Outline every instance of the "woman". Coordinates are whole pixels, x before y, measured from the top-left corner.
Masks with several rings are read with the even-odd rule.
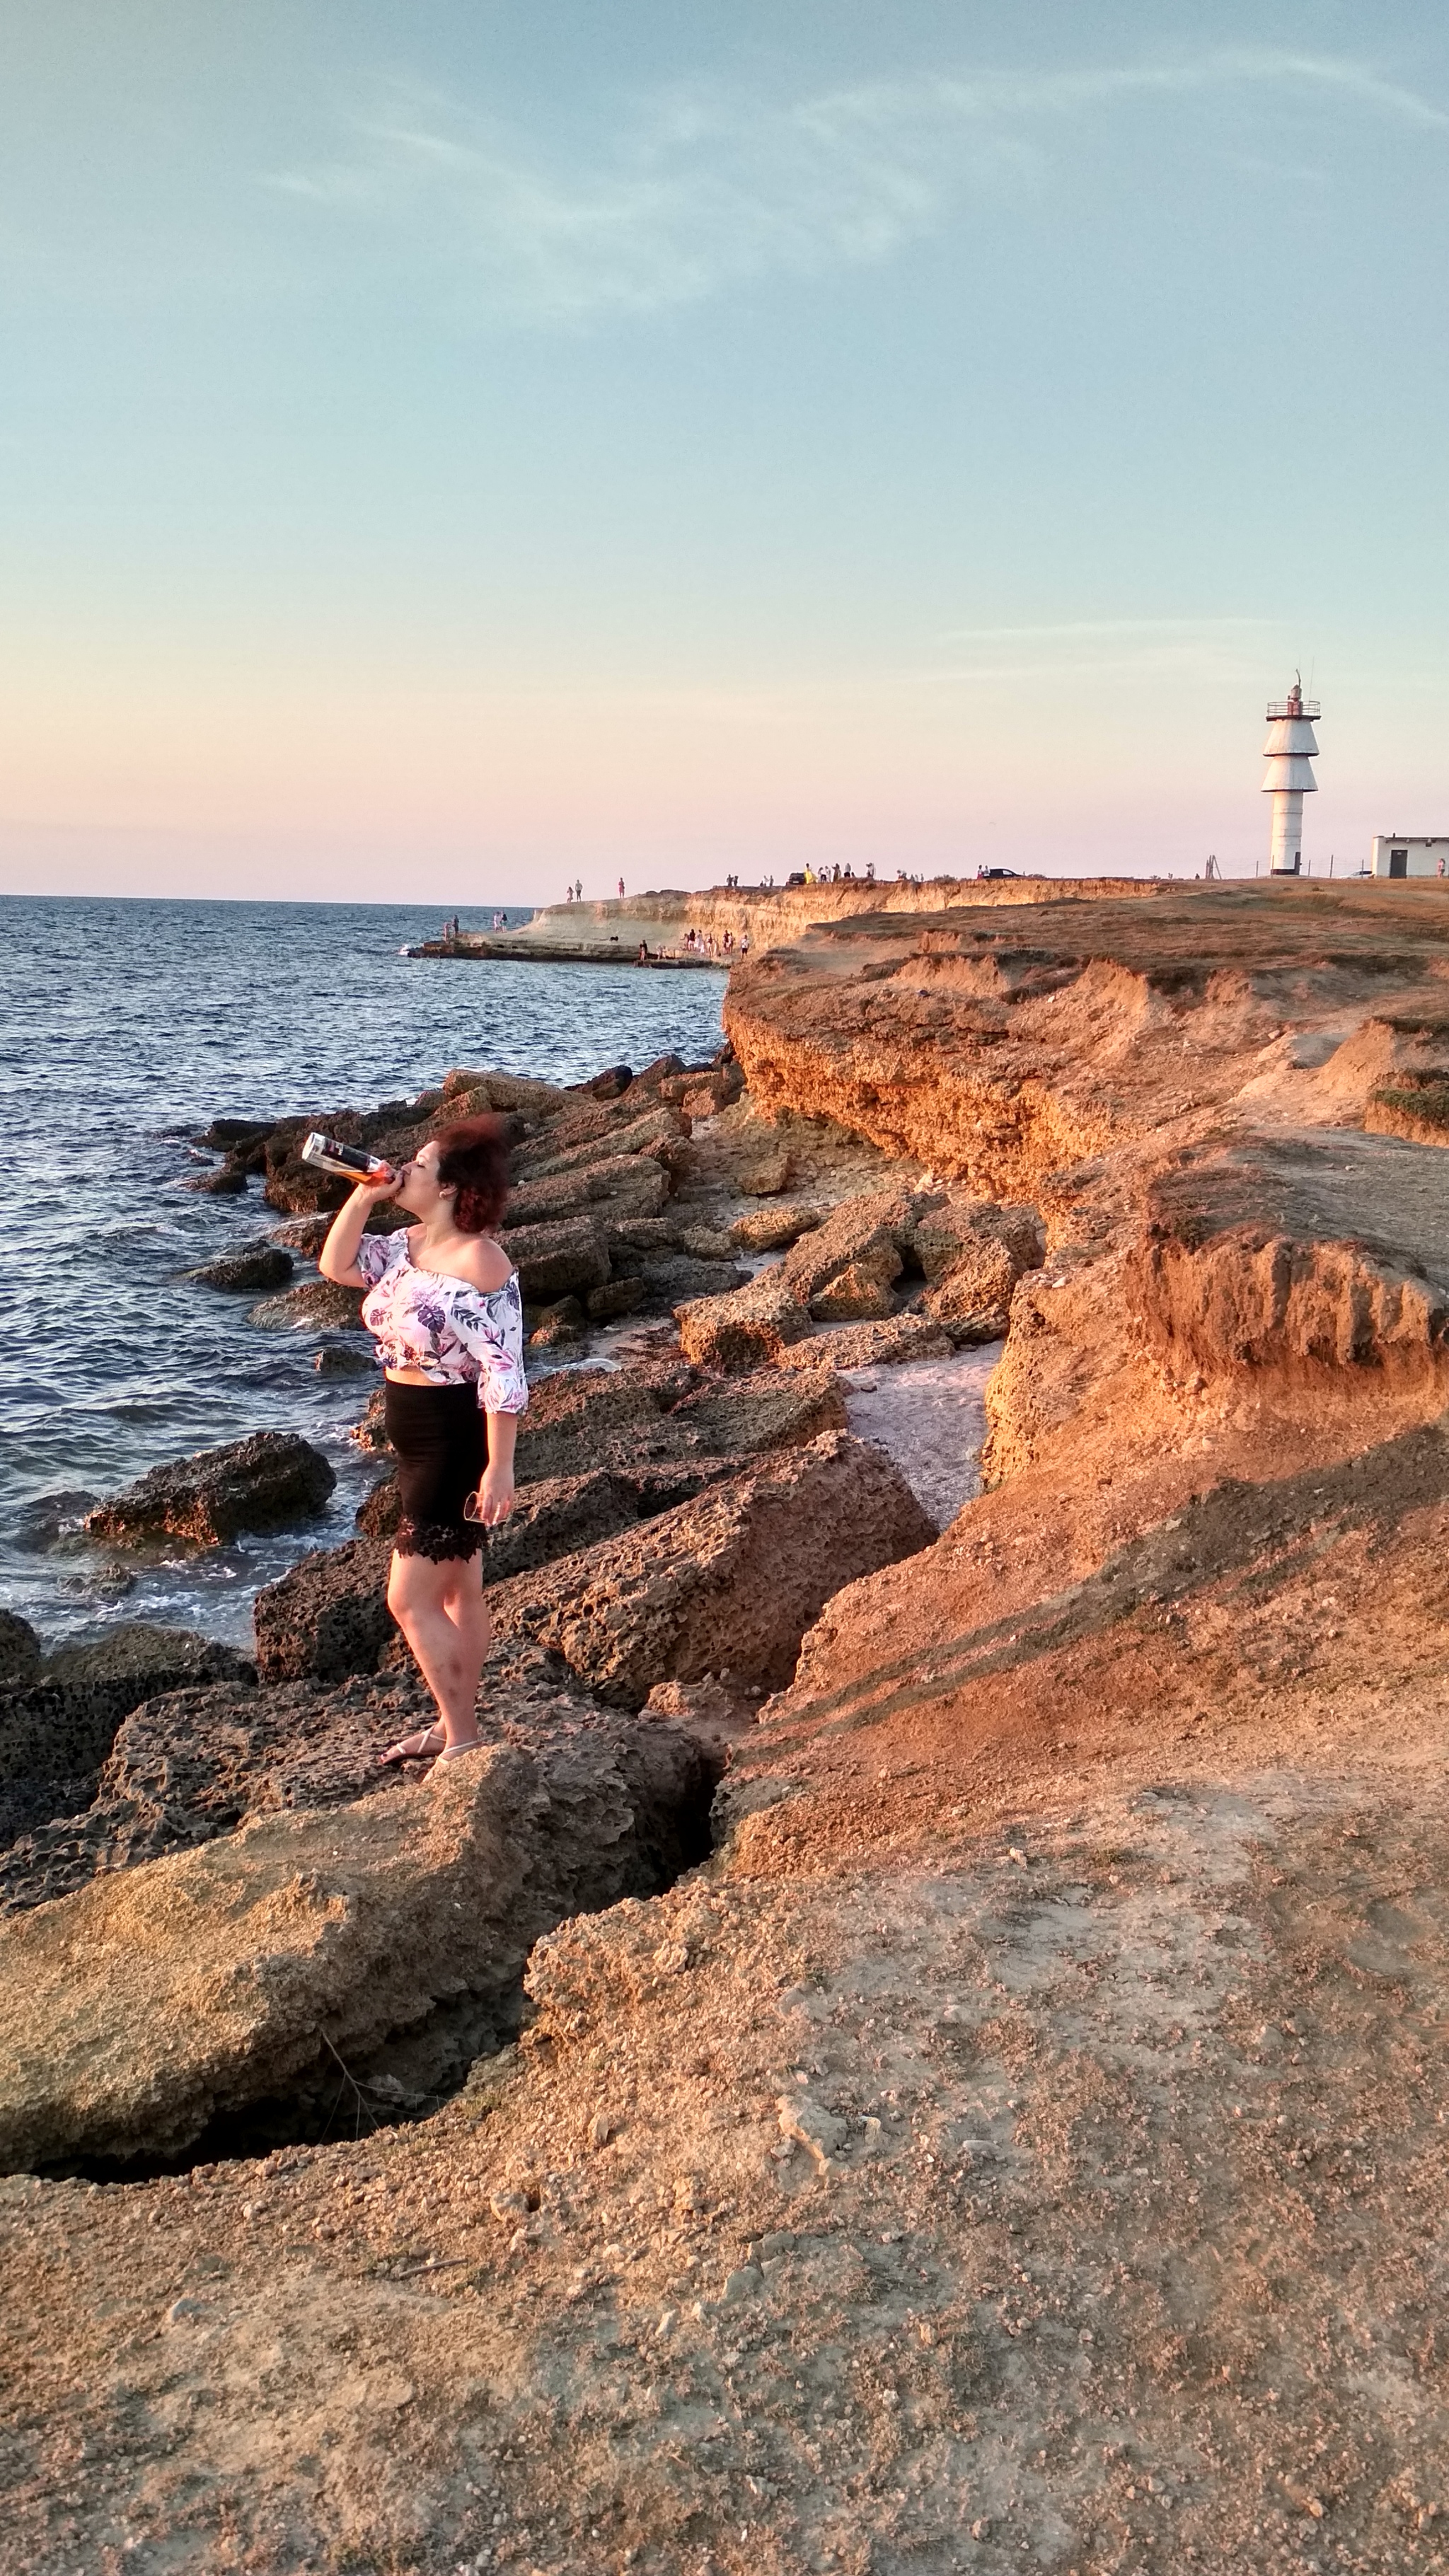
[[[447,1762],[478,1746],[475,1698],[492,1631],[482,1591],[482,1530],[505,1522],[514,1506],[513,1458],[517,1418],[528,1402],[522,1352],[522,1307],[517,1274],[490,1232],[502,1213],[507,1187],[507,1150],[500,1121],[478,1117],[447,1128],[424,1145],[399,1176],[389,1173],[355,1188],[330,1230],[319,1259],[324,1278],[368,1290],[361,1317],[376,1339],[385,1378],[386,1427],[397,1461],[402,1508],[386,1597],[437,1705],[440,1719],[388,1748],[384,1763],[435,1755]],[[383,1237],[363,1232],[372,1208],[389,1197],[417,1221]]]

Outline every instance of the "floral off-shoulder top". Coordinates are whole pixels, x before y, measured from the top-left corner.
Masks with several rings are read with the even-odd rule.
[[[528,1391],[524,1367],[522,1298],[516,1272],[496,1291],[485,1293],[463,1279],[418,1268],[411,1259],[408,1228],[382,1236],[362,1236],[355,1264],[371,1285],[361,1308],[363,1323],[376,1340],[379,1364],[384,1368],[422,1370],[430,1383],[446,1386],[476,1381],[480,1405],[488,1412],[519,1414],[527,1407]]]

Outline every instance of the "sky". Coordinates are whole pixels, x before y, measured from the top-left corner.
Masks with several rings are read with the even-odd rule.
[[[0,19],[0,890],[490,903],[715,882],[834,862],[931,874],[997,864],[1061,874],[1266,866],[1263,708],[1301,673],[1324,707],[1304,848],[1316,872],[1362,866],[1374,831],[1449,832],[1449,16],[1439,0],[1296,6],[942,0],[295,0],[8,0]]]

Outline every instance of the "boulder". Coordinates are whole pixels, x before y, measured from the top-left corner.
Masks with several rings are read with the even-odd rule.
[[[277,1581],[259,1591],[253,1605],[257,1669],[264,1683],[311,1678],[326,1682],[375,1671],[397,1632],[385,1599],[392,1548],[390,1538],[360,1537],[334,1549],[311,1551]]]
[[[290,1252],[273,1244],[254,1243],[190,1269],[182,1275],[196,1283],[231,1293],[255,1293],[283,1286],[293,1275],[294,1264]]]
[[[352,1427],[348,1435],[353,1444],[370,1453],[388,1451],[390,1447],[386,1425],[386,1400],[384,1387],[380,1384],[373,1391],[364,1414]]]
[[[82,1813],[60,1814],[19,1838],[0,1864],[0,1911],[14,1912],[70,1894],[101,1872],[129,1868],[174,1849],[192,1847],[235,1828],[247,1815],[345,1803],[379,1787],[378,1754],[410,1722],[410,1709],[396,1684],[354,1683],[320,1706],[313,1685],[291,1683],[261,1693],[223,1682],[151,1696],[121,1719],[89,1804]]]
[[[645,1256],[637,1265],[645,1284],[648,1301],[656,1310],[674,1311],[680,1302],[727,1294],[748,1283],[749,1273],[731,1261],[705,1260],[684,1252],[659,1256]]]
[[[460,1107],[460,1095],[486,1094],[486,1102],[479,1103],[495,1113],[515,1113],[531,1119],[553,1119],[572,1105],[573,1089],[538,1079],[502,1071],[475,1072],[455,1067],[444,1076],[439,1107],[454,1119],[470,1113]]]
[[[776,1359],[787,1346],[808,1336],[814,1330],[803,1306],[795,1296],[782,1267],[776,1264],[733,1293],[690,1301],[675,1308],[684,1356],[699,1366],[731,1374],[746,1374]]]
[[[180,1186],[194,1193],[219,1196],[238,1196],[246,1193],[248,1184],[245,1171],[228,1163],[207,1170],[183,1180]]]
[[[278,1581],[258,1592],[253,1611],[258,1672],[266,1683],[311,1679],[329,1683],[400,1661],[405,1653],[385,1602],[392,1539],[398,1515],[396,1486],[390,1482],[367,1499],[368,1533],[335,1549],[311,1552]],[[484,1583],[495,1583],[590,1546],[633,1525],[641,1508],[637,1489],[604,1467],[584,1474],[552,1478],[522,1487],[511,1520],[484,1537]]]
[[[564,1371],[535,1386],[518,1430],[514,1467],[520,1487],[554,1478],[583,1476],[598,1467],[674,1454],[664,1418],[670,1404],[693,1383],[691,1373],[589,1370]]]
[[[609,1255],[599,1228],[591,1218],[581,1216],[555,1223],[510,1227],[499,1239],[519,1273],[523,1296],[529,1304],[548,1304],[568,1294],[583,1295],[608,1283],[611,1275]]]
[[[797,1203],[788,1203],[750,1211],[729,1228],[731,1240],[738,1249],[753,1252],[768,1252],[786,1249],[803,1234],[816,1228],[822,1221],[822,1211]]]
[[[938,1531],[885,1453],[832,1430],[807,1446],[776,1454],[618,1539],[497,1587],[490,1598],[500,1638],[521,1637],[560,1653],[587,1687],[604,1700],[637,1710],[662,1681],[693,1681],[727,1665],[737,1684],[781,1688],[793,1671],[801,1639],[829,1598],[844,1585],[933,1543]]]
[[[322,1453],[297,1434],[268,1431],[158,1467],[87,1514],[84,1526],[90,1536],[126,1542],[166,1535],[202,1546],[222,1545],[242,1532],[282,1526],[321,1510],[335,1488],[335,1473]]]
[[[321,1251],[334,1220],[332,1215],[324,1213],[294,1218],[274,1230],[270,1240],[315,1261]]]
[[[812,1304],[829,1282],[849,1268],[890,1282],[900,1274],[902,1247],[913,1244],[917,1203],[905,1194],[874,1192],[844,1202],[785,1254],[784,1273],[794,1294],[804,1303]],[[878,1306],[870,1310],[877,1314],[885,1310]]]
[[[811,1315],[819,1322],[842,1322],[886,1318],[893,1312],[892,1282],[902,1267],[899,1254],[892,1251],[869,1262],[853,1262],[834,1274],[809,1302]]]
[[[1004,1242],[984,1237],[971,1242],[920,1299],[923,1312],[949,1326],[967,1325],[976,1338],[996,1338],[998,1329],[977,1331],[977,1325],[993,1321],[1004,1334],[1011,1298],[1023,1266]]]
[[[634,1079],[631,1067],[623,1064],[606,1069],[583,1083],[567,1086],[571,1092],[584,1095],[602,1102],[616,1100]]]
[[[532,1327],[528,1336],[528,1348],[542,1350],[578,1343],[585,1337],[585,1311],[577,1298],[570,1296],[542,1308],[532,1310],[529,1319]]]
[[[353,1185],[340,1175],[324,1172],[302,1161],[300,1149],[309,1130],[317,1129],[396,1163],[430,1130],[430,1120],[442,1104],[442,1093],[426,1093],[414,1101],[388,1101],[366,1112],[349,1109],[334,1109],[278,1121],[270,1131],[263,1150],[266,1204],[289,1216],[303,1216],[340,1207]],[[393,1226],[406,1221],[405,1214],[387,1207],[386,1222]]]
[[[774,1369],[705,1386],[682,1399],[668,1417],[674,1435],[695,1435],[706,1449],[743,1458],[765,1451],[806,1445],[825,1431],[846,1428],[845,1402],[830,1367],[819,1365],[819,1341],[807,1346],[816,1353],[817,1366],[784,1376]]]
[[[117,1626],[100,1639],[58,1651],[29,1676],[0,1689],[0,1784],[9,1805],[18,1786],[40,1792],[30,1812],[54,1813],[52,1783],[83,1783],[105,1758],[121,1718],[150,1697],[185,1686],[216,1681],[251,1682],[251,1664],[231,1647],[192,1632],[137,1622]]]
[[[364,1292],[321,1278],[304,1282],[280,1294],[262,1300],[250,1310],[249,1321],[265,1328],[319,1331],[359,1326]]]
[[[670,1179],[663,1165],[647,1155],[624,1154],[592,1161],[525,1183],[512,1192],[506,1209],[509,1232],[524,1225],[556,1221],[595,1209],[608,1222],[655,1218],[669,1197]]]
[[[533,1180],[598,1161],[601,1157],[654,1156],[670,1166],[674,1150],[689,1142],[690,1122],[679,1109],[660,1103],[638,1111],[626,1102],[616,1111],[599,1105],[574,1112],[551,1127],[542,1142],[544,1150],[521,1157],[520,1181]]]
[[[1015,1275],[1040,1267],[1046,1255],[1042,1223],[1035,1209],[1025,1204],[967,1201],[929,1207],[917,1219],[911,1240],[915,1256],[930,1284],[942,1280],[965,1259],[979,1256],[982,1248],[993,1243],[1004,1247],[1014,1263]]]
[[[219,1116],[194,1140],[198,1145],[227,1153],[235,1149],[263,1144],[271,1133],[274,1122],[231,1116]]]
[[[732,1233],[709,1227],[694,1226],[685,1228],[682,1239],[682,1250],[694,1259],[734,1265],[737,1248]]]
[[[685,1082],[679,1096],[679,1105],[691,1119],[709,1118],[728,1107],[740,1097],[744,1085],[737,1068],[720,1068]]]
[[[310,1128],[317,1127],[347,1143],[362,1144],[361,1123],[356,1114],[323,1116],[320,1112],[313,1120],[286,1120],[273,1129],[265,1148],[266,1173],[264,1195],[267,1204],[285,1215],[298,1216],[325,1211],[335,1213],[350,1193],[351,1185],[338,1175],[320,1171],[301,1161],[300,1146]]]
[[[775,1146],[742,1156],[734,1171],[735,1184],[741,1195],[759,1197],[777,1196],[785,1190],[794,1176],[794,1160],[784,1147]]]
[[[264,1815],[206,1844],[115,1873],[0,1925],[0,2166],[12,2172],[66,2162],[180,2155],[218,2121],[241,2122],[250,2105],[289,2099],[283,2135],[323,2124],[335,2099],[339,2057],[363,2091],[379,2077],[382,2103],[418,2100],[459,2083],[471,2059],[518,2021],[523,1962],[542,1933],[569,1914],[655,1893],[688,1858],[708,1779],[700,1753],[676,1727],[603,1724],[562,1734],[538,1754],[496,1743],[433,1779],[329,1809]]]
[[[955,1345],[955,1336],[935,1319],[904,1311],[885,1320],[838,1327],[782,1352],[775,1366],[782,1371],[817,1370],[823,1363],[838,1372],[946,1355]]]
[[[655,1060],[647,1067],[633,1077],[630,1087],[632,1099],[637,1100],[640,1095],[659,1090],[666,1081],[684,1074],[686,1070],[682,1059],[675,1054],[668,1053]]]
[[[327,1344],[318,1349],[313,1362],[314,1372],[323,1377],[356,1377],[370,1374],[375,1364],[372,1354],[364,1350],[346,1345]]]
[[[607,1286],[591,1291],[586,1302],[589,1318],[597,1322],[615,1320],[640,1310],[648,1296],[648,1284],[643,1276],[625,1276],[613,1278]]]
[[[395,1477],[387,1477],[373,1487],[356,1511],[355,1526],[360,1534],[374,1538],[393,1537],[401,1517],[401,1500],[400,1491]]]
[[[641,1219],[616,1217],[611,1211],[606,1227],[606,1239],[611,1257],[618,1269],[625,1270],[632,1266],[628,1257],[632,1252],[642,1252],[661,1259],[670,1254],[682,1252],[684,1231],[677,1220],[665,1217]]]
[[[26,1619],[8,1610],[0,1609],[0,1684],[23,1683],[34,1678],[40,1667],[42,1650],[38,1634]]]

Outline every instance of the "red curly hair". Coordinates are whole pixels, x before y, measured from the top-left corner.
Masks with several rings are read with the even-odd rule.
[[[463,1120],[437,1132],[439,1181],[445,1186],[455,1186],[454,1221],[463,1232],[480,1235],[496,1226],[504,1212],[509,1182],[507,1129],[501,1118],[484,1115]]]

